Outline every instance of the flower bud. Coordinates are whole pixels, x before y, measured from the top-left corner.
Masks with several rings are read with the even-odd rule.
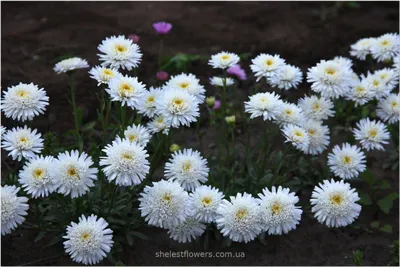
[[[206,102],[209,107],[209,108],[213,108],[215,103],[215,97],[207,97],[206,100]]]
[[[233,115],[231,116],[227,116],[226,115],[225,120],[227,123],[232,125],[235,124],[236,120],[235,116]]]
[[[179,145],[175,143],[171,145],[169,149],[172,153],[177,151],[181,149]]]

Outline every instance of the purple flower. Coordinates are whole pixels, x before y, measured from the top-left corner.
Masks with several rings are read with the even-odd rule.
[[[128,35],[128,38],[132,40],[134,44],[135,43],[139,43],[140,37],[140,36],[135,34],[132,34]]]
[[[244,69],[241,68],[240,65],[237,64],[227,69],[227,72],[228,74],[236,76],[239,80],[246,80],[247,78],[247,76],[244,70]]]
[[[159,73],[158,71],[156,75],[157,79],[157,80],[164,81],[168,79],[168,73],[165,71],[159,71]]]
[[[157,22],[153,24],[153,27],[157,33],[161,35],[165,35],[169,33],[169,32],[172,28],[172,25],[170,23],[164,22]]]
[[[219,100],[215,100],[215,101],[214,105],[213,110],[218,110],[221,106],[221,101]]]

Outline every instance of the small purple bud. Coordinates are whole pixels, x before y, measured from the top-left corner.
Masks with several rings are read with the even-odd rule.
[[[170,23],[164,22],[157,22],[153,24],[153,27],[156,32],[161,35],[167,35],[172,28],[172,25]]]
[[[158,80],[163,81],[167,80],[169,76],[167,72],[165,71],[159,71],[159,73],[158,71],[156,75],[157,79]]]
[[[221,101],[219,100],[215,100],[215,101],[214,105],[213,110],[218,110],[221,106]]]
[[[132,40],[133,43],[139,43],[140,37],[139,35],[135,34],[131,34],[127,36],[129,37],[128,38]]]

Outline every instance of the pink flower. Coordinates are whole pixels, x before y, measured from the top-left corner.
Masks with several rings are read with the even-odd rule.
[[[218,110],[221,106],[221,101],[217,100],[216,99],[214,105],[213,110]]]
[[[239,80],[246,80],[247,78],[247,76],[244,70],[244,69],[241,68],[240,65],[237,64],[227,69],[227,72],[228,74],[236,76]]]
[[[128,35],[128,38],[132,40],[134,44],[135,43],[139,43],[140,37],[140,36],[135,34],[132,34]]]
[[[170,23],[164,22],[157,22],[153,24],[153,27],[156,32],[161,35],[165,35],[169,33],[169,32],[172,28],[172,25]]]
[[[169,76],[167,72],[165,71],[159,71],[159,73],[158,71],[156,75],[157,79],[158,80],[163,81],[167,80]]]

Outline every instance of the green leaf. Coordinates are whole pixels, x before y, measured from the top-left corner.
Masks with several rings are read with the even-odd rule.
[[[399,194],[396,192],[394,192],[390,194],[385,198],[391,199],[393,201],[399,198]]]
[[[48,232],[43,231],[39,232],[39,233],[35,239],[34,242],[37,242],[43,238],[47,233]]]
[[[375,183],[376,179],[374,173],[368,169],[361,174],[361,178],[365,181],[371,186],[373,186]]]
[[[380,222],[378,221],[372,221],[374,222],[370,222],[372,223],[370,224],[372,228],[379,228]]]
[[[373,203],[372,199],[371,199],[370,195],[369,195],[365,193],[360,193],[360,198],[359,202],[364,205],[372,205]]]
[[[390,196],[388,196],[382,199],[380,199],[377,203],[379,207],[384,213],[389,214],[393,206],[393,201]]]
[[[388,224],[385,224],[384,226],[380,228],[380,231],[387,233],[392,233],[392,226]]]
[[[93,121],[88,123],[87,123],[81,127],[81,129],[83,132],[91,130],[94,128],[97,122],[98,121]]]
[[[83,110],[81,108],[77,107],[76,110],[76,114],[79,128],[82,124],[83,118]]]
[[[380,189],[390,189],[391,187],[390,183],[386,180],[381,180],[380,183]]]

